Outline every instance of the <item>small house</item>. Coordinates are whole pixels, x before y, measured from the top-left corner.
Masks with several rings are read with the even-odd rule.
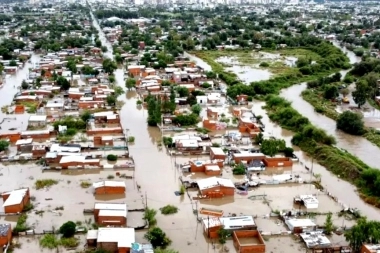
[[[211,198],[229,196],[234,196],[235,190],[235,186],[231,180],[222,178],[212,177],[211,178],[207,178],[198,180],[197,182],[199,190],[202,196],[213,197]]]
[[[30,203],[30,197],[29,188],[23,188],[21,189],[15,190],[8,192],[2,193],[2,198],[4,202],[3,204],[4,212],[7,213],[21,213],[25,207],[26,206]]]
[[[112,194],[123,194],[125,193],[126,185],[124,181],[102,181],[98,182],[92,183],[95,191],[95,195]]]
[[[40,126],[45,126],[47,121],[47,116],[45,115],[31,115],[29,118],[28,124],[31,126],[35,126],[33,127]]]
[[[285,219],[285,223],[288,227],[291,232],[296,233],[302,233],[316,230],[316,225],[312,220],[308,219],[298,219],[288,218],[290,219]]]
[[[256,230],[257,226],[252,216],[236,216],[234,217],[213,217],[203,218],[202,221],[204,231],[207,237],[211,238],[215,238],[219,237],[217,231],[222,227],[226,230],[232,233],[233,231],[246,230]]]
[[[95,203],[94,212],[94,218],[97,223],[101,225],[123,226],[127,226],[127,205],[124,203]]]
[[[12,239],[12,233],[11,224],[0,224],[0,247],[3,247],[11,243]]]
[[[210,158],[211,160],[218,159],[225,160],[226,156],[226,155],[222,148],[216,147],[210,147]]]
[[[102,249],[108,252],[128,253],[131,251],[132,245],[135,241],[135,228],[125,228],[105,227],[101,227],[97,230],[89,230],[87,234],[87,245],[94,246],[99,249]]]

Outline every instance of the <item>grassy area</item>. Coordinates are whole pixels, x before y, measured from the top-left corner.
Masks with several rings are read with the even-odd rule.
[[[301,93],[303,99],[309,103],[314,107],[316,112],[323,114],[332,119],[337,120],[339,114],[336,110],[336,104],[333,102],[329,100],[324,99],[323,96],[322,92],[317,90],[312,90],[308,89],[304,91]]]
[[[270,51],[267,50],[259,52],[251,50],[235,50],[211,51],[191,52],[194,54],[203,59],[207,59],[206,61],[210,64],[211,61],[218,65],[217,69],[223,70],[225,66],[226,68],[232,64],[228,64],[217,62],[217,59],[221,57],[227,57],[235,59],[239,63],[238,65],[250,66],[256,68],[262,69],[266,69],[275,75],[298,73],[298,70],[289,66],[283,62],[283,57],[287,57],[290,56],[298,58],[299,57],[308,57],[315,61],[319,60],[320,56],[310,50],[306,49],[299,49],[301,48],[294,49],[288,48],[290,49],[282,49]],[[276,54],[281,56],[274,59],[266,58],[264,53]],[[259,66],[262,62],[268,63],[268,66]],[[216,66],[212,66],[214,70]]]
[[[336,121],[339,115],[339,113],[334,109],[336,109],[336,105],[332,102],[323,98],[322,93],[321,91],[315,90],[313,91],[309,89],[308,89],[304,91],[303,90],[302,95],[303,99],[309,103],[314,107],[316,112],[320,113]],[[365,138],[369,141],[375,145],[380,148],[380,131],[375,130],[370,128],[366,128],[366,133],[362,136]]]

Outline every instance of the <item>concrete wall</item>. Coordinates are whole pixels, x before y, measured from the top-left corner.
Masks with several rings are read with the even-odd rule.
[[[87,135],[105,135],[109,134],[110,135],[115,134],[119,134],[123,133],[123,129],[121,127],[119,128],[114,128],[110,129],[104,128],[90,129],[86,131]]]
[[[248,156],[241,156],[237,157],[233,156],[233,158],[236,164],[240,163],[241,161],[245,161],[249,163],[250,162],[254,160],[264,160],[266,158],[264,154],[263,156],[256,156],[252,157]]]
[[[126,217],[122,217],[116,216],[118,217],[110,216],[98,216],[98,222],[96,223],[103,225],[123,226],[125,226],[127,225],[127,221]],[[111,221],[113,222],[110,222]]]
[[[88,165],[93,166],[100,166],[100,161],[96,161],[92,162],[83,162],[85,163],[77,162],[72,162],[64,163],[60,163],[60,165],[62,168],[63,169],[67,169],[69,167],[74,166],[76,167],[81,166],[83,168]]]
[[[95,189],[95,193],[96,195],[109,194],[121,194],[125,193],[125,187],[117,187],[103,186],[105,187],[100,187]]]
[[[236,247],[238,253],[265,253],[265,244],[263,239],[259,232],[256,230],[242,230],[238,231],[234,231],[232,235],[233,239],[234,246]],[[257,244],[248,244],[240,245],[239,238],[255,238],[260,242]]]

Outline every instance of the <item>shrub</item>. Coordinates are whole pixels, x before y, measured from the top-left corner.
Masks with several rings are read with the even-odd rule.
[[[40,179],[42,180],[38,180],[35,182],[35,186],[37,190],[47,187],[49,187],[53,185],[58,184],[58,181],[57,180],[49,179]]]
[[[128,142],[131,143],[135,142],[135,137],[133,136],[129,136],[128,138]]]
[[[245,166],[244,165],[240,163],[241,164],[237,164],[233,170],[233,174],[236,175],[244,175],[246,172]]]
[[[113,154],[109,154],[108,156],[107,154],[107,160],[110,161],[117,161],[118,157],[117,156]]]
[[[261,62],[259,66],[262,67],[269,67],[270,66],[269,63],[265,62]]]
[[[27,214],[23,213],[25,214],[21,214],[17,221],[15,228],[13,230],[14,233],[24,232],[28,230],[29,228],[26,223],[27,218],[28,218]]]
[[[154,227],[150,229],[149,230],[144,236],[144,238],[150,242],[154,248],[160,247],[161,248],[165,248],[172,243],[171,242],[171,241],[162,230],[158,227]]]
[[[346,111],[339,115],[339,116],[337,120],[337,128],[343,131],[353,135],[361,135],[365,133],[363,120],[362,119],[360,115],[354,112],[348,111]]]
[[[184,194],[186,190],[185,186],[181,184],[180,189],[179,191],[181,195],[185,195]]]
[[[52,234],[44,234],[39,241],[41,247],[44,248],[52,249],[57,248],[60,244],[60,242],[56,235]]]
[[[143,220],[144,219],[150,224],[148,225],[152,225],[156,224],[156,220],[155,215],[156,217],[157,211],[155,209],[149,208],[147,207],[144,212]]]
[[[60,227],[59,231],[63,236],[63,237],[67,238],[71,237],[75,234],[76,230],[76,224],[74,222],[70,221],[69,221],[65,223]]]
[[[81,187],[84,188],[89,188],[91,185],[91,183],[86,181],[82,181],[80,184]]]
[[[79,241],[78,239],[74,237],[66,238],[63,237],[62,239],[61,237],[60,244],[63,246],[67,248],[74,248],[78,246],[79,245]]]
[[[178,208],[175,206],[171,205],[167,205],[161,208],[160,209],[161,213],[165,215],[167,215],[174,214],[178,212]]]

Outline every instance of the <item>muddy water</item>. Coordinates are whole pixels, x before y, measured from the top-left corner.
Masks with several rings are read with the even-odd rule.
[[[379,167],[378,162],[372,157],[376,157],[380,156],[380,149],[362,137],[354,136],[345,133],[336,129],[336,122],[333,120],[321,114],[315,112],[313,107],[309,103],[302,99],[300,95],[306,88],[306,82],[301,84],[295,85],[287,89],[285,89],[281,92],[281,96],[292,102],[292,106],[311,121],[311,123],[325,130],[327,133],[332,135],[336,138],[338,147],[344,149],[353,154],[357,156],[366,163],[371,166],[375,167]],[[351,62],[356,62],[360,60],[351,52],[347,52]],[[378,116],[376,113],[372,113],[375,117]]]
[[[29,75],[29,68],[33,68],[35,63],[39,61],[40,57],[32,52],[32,55],[30,61],[26,62],[23,68],[19,69],[15,75],[11,75],[6,77],[4,80],[4,84],[2,88],[0,88],[1,93],[0,106],[1,107],[12,104],[13,99],[15,94],[20,91],[20,87],[22,80],[24,80],[28,79]],[[0,115],[3,117],[7,117],[5,116],[7,115],[0,111]],[[13,114],[12,117],[14,117]]]

